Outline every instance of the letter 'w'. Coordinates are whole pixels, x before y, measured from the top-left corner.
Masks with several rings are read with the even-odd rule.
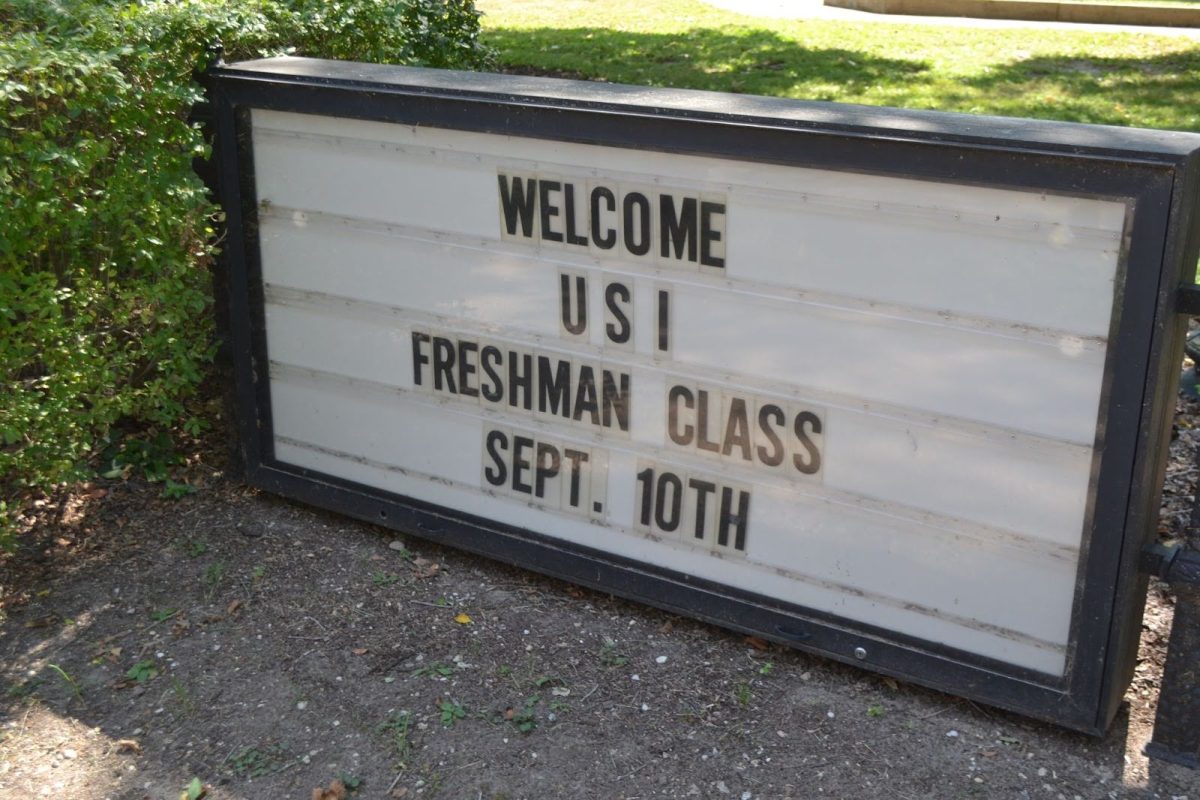
[[[527,238],[533,238],[533,224],[536,199],[537,180],[513,176],[511,190],[508,175],[498,174],[501,204],[508,235],[516,235],[517,224],[519,219],[521,230],[521,235]]]

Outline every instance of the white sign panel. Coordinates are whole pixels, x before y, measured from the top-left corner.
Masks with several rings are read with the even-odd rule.
[[[251,118],[275,460],[344,479],[1051,676],[1066,673],[1114,299],[1129,210],[1123,202],[254,109]]]

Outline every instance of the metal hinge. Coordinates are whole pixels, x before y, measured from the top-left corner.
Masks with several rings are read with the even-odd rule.
[[[1177,289],[1175,307],[1176,312],[1180,314],[1194,316],[1200,316],[1200,284],[1191,284],[1182,286]]]
[[[1141,566],[1144,571],[1161,579],[1170,584],[1200,585],[1200,553],[1176,543],[1167,544],[1155,543],[1143,550]]]

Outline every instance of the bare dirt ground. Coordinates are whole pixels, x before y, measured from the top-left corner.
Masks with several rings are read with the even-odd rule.
[[[194,458],[187,475],[201,490],[177,501],[162,498],[162,486],[134,480],[101,484],[47,503],[17,554],[0,565],[0,798],[178,798],[203,793],[206,798],[447,798],[473,800],[576,798],[1048,798],[1152,798],[1200,800],[1200,773],[1145,759],[1172,610],[1170,593],[1152,586],[1143,631],[1141,659],[1124,708],[1109,735],[1101,741],[806,655],[263,495],[226,479],[212,455]],[[1178,536],[1186,523],[1194,484],[1200,404],[1182,400],[1160,532]]]

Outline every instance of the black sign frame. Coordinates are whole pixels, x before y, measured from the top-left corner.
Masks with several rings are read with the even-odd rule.
[[[1139,568],[1140,553],[1154,534],[1186,320],[1175,312],[1179,287],[1190,285],[1200,243],[1200,135],[876,108],[570,81],[288,58],[216,65],[205,75],[215,116],[215,157],[226,231],[219,276],[223,333],[232,352],[239,455],[247,482],[290,498],[614,594],[1092,734],[1102,734],[1110,725],[1133,672],[1147,578]],[[1127,244],[1105,367],[1096,455],[1073,611],[1066,677],[1057,679],[948,647],[710,582],[283,463],[274,456],[249,109],[265,109],[779,164],[1125,201],[1130,209]]]

